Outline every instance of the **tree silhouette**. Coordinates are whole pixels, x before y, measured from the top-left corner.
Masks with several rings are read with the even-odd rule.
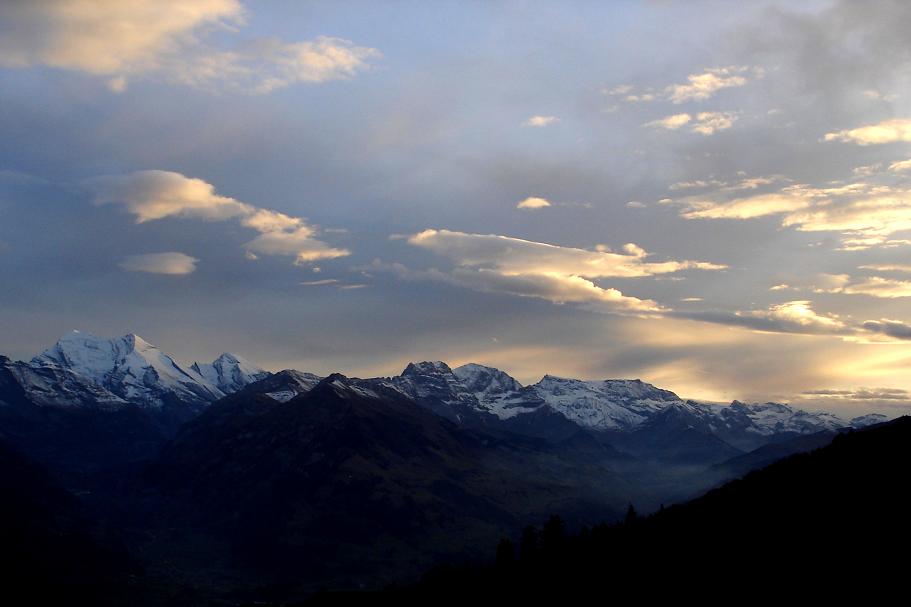
[[[500,541],[497,547],[496,556],[496,564],[497,568],[505,570],[510,570],[515,566],[516,560],[515,546],[511,539],[503,537]]]
[[[626,515],[624,520],[625,524],[630,525],[635,523],[638,519],[638,515],[633,505],[630,503],[628,507]]]
[[[537,559],[539,551],[539,535],[537,529],[532,526],[527,526],[523,531],[520,546],[520,560],[523,564],[527,564],[531,563]]]
[[[541,548],[546,558],[552,559],[556,557],[563,551],[566,541],[566,525],[562,518],[557,515],[551,515],[544,526],[541,535]]]

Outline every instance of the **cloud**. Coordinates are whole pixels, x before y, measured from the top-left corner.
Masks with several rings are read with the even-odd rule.
[[[715,179],[709,180],[696,180],[677,182],[671,185],[669,189],[673,191],[678,190],[693,189],[697,189],[712,187],[720,187],[726,185],[726,183]]]
[[[821,396],[830,398],[850,400],[899,400],[904,401],[911,400],[911,395],[908,390],[891,388],[860,388],[852,390],[818,390],[804,391],[801,395],[808,396]]]
[[[317,232],[310,226],[303,225],[293,230],[276,230],[266,231],[244,245],[247,250],[260,254],[284,256],[294,256],[296,264],[305,264],[324,259],[333,259],[350,255],[348,250],[334,248],[315,238]]]
[[[180,173],[158,170],[146,170],[123,175],[110,175],[89,179],[84,183],[94,194],[95,204],[121,204],[137,218],[137,224],[172,216],[192,217],[210,220],[220,220],[256,213],[255,208],[232,198],[216,195],[214,186],[200,179],[186,177]]]
[[[862,146],[898,142],[911,142],[911,120],[905,119],[892,119],[875,124],[847,130],[827,133],[825,137],[825,141],[838,141],[855,143]]]
[[[559,119],[553,116],[534,115],[522,123],[522,126],[527,127],[545,127],[559,121]]]
[[[320,82],[351,77],[369,66],[368,61],[378,55],[377,50],[357,46],[346,40],[328,37],[290,43],[275,39],[249,40],[226,50],[207,43],[213,32],[233,34],[246,23],[247,12],[238,0],[184,0],[165,8],[145,0],[91,1],[46,0],[37,2],[7,2],[0,4],[0,66],[19,68],[42,66],[83,72],[108,79],[107,86],[116,93],[126,89],[129,78],[148,77],[205,88],[227,88],[253,93],[264,93],[299,82]]]
[[[701,73],[688,75],[686,83],[674,84],[665,87],[663,91],[656,91],[650,87],[638,91],[632,84],[624,84],[602,91],[607,95],[620,98],[629,103],[653,102],[660,99],[679,104],[689,101],[701,101],[711,98],[717,91],[727,88],[737,87],[745,85],[748,81],[747,75],[751,70],[755,76],[760,77],[763,73],[761,68],[751,68],[747,66],[729,66],[708,69]]]
[[[496,269],[465,267],[457,267],[447,273],[436,269],[422,270],[413,270],[399,263],[387,264],[375,259],[369,270],[393,272],[401,280],[438,282],[487,293],[497,293],[546,300],[558,305],[573,303],[595,312],[604,313],[615,313],[650,314],[659,312],[664,309],[654,301],[626,296],[617,289],[600,287],[590,280],[574,275],[546,274],[530,272],[521,274],[503,272]]]
[[[889,171],[899,172],[911,170],[911,159],[900,161],[893,162],[889,166]]]
[[[704,135],[711,135],[718,131],[725,130],[731,127],[738,117],[732,112],[701,112],[693,116],[687,113],[676,114],[648,122],[643,126],[654,128],[660,128],[668,130],[675,130],[692,123],[691,131]]]
[[[863,190],[829,197],[815,201],[811,208],[789,214],[783,220],[782,224],[787,227],[792,226],[801,231],[831,231],[840,232],[848,236],[845,242],[846,247],[852,249],[860,249],[889,244],[889,236],[897,232],[911,229],[911,199],[909,190],[886,188],[863,188]]]
[[[656,302],[623,295],[619,290],[612,288],[603,288],[580,276],[531,273],[523,274],[510,274],[485,268],[472,269],[458,268],[451,273],[452,281],[461,286],[485,292],[505,293],[518,296],[544,299],[558,304],[569,303],[585,304],[588,309],[601,312],[658,312],[661,308]]]
[[[674,312],[673,316],[706,322],[737,326],[764,332],[807,334],[812,335],[850,335],[856,330],[835,315],[817,313],[812,307],[812,302],[805,300],[796,300],[770,306],[764,310],[738,311],[734,312],[714,311]]]
[[[882,92],[875,90],[870,89],[862,91],[862,95],[867,98],[878,101],[892,102],[899,98],[897,94],[883,94]]]
[[[870,265],[866,265],[860,266],[860,269],[865,269],[884,272],[892,272],[911,273],[911,264],[872,264]]]
[[[603,90],[604,94],[612,96],[625,95],[633,91],[634,89],[633,85],[629,84],[622,84],[611,88]]]
[[[137,224],[172,217],[195,218],[213,221],[217,220],[238,219],[241,225],[259,232],[258,236],[244,245],[255,260],[257,254],[291,256],[295,257],[295,263],[307,263],[321,259],[330,259],[349,255],[347,250],[333,248],[317,238],[318,232],[303,219],[268,209],[261,208],[216,193],[214,186],[200,179],[188,177],[176,172],[156,170],[147,170],[121,175],[103,176],[87,180],[83,184],[93,193],[95,205],[119,204],[136,217]]]
[[[838,232],[843,234],[843,250],[859,250],[874,247],[887,247],[903,245],[908,241],[890,238],[894,234],[911,229],[911,191],[902,185],[892,186],[862,182],[820,188],[804,184],[789,185],[776,191],[723,200],[723,189],[713,194],[687,197],[673,201],[683,206],[680,214],[686,219],[749,219],[774,215],[782,215],[782,225],[806,232]]]
[[[546,199],[538,197],[529,197],[517,203],[516,208],[521,209],[533,210],[552,206],[552,204]]]
[[[747,78],[743,75],[749,68],[745,66],[732,66],[719,68],[709,69],[700,74],[692,74],[687,77],[687,83],[668,86],[666,92],[670,101],[676,105],[687,101],[708,99],[721,89],[742,86],[747,83]]]
[[[633,243],[624,244],[624,253],[616,253],[605,249],[593,250],[559,246],[505,236],[476,234],[444,230],[429,229],[407,238],[408,243],[448,257],[461,267],[494,267],[505,273],[519,274],[528,273],[577,275],[592,278],[620,277],[625,278],[637,278],[677,272],[690,269],[709,270],[726,269],[725,265],[694,261],[678,261],[650,262],[645,259],[651,255]]]
[[[729,112],[702,112],[697,114],[696,118],[697,122],[692,129],[695,132],[705,135],[711,135],[718,131],[725,130],[731,127],[737,118],[736,114]]]
[[[880,334],[900,340],[911,340],[911,327],[905,323],[895,320],[882,319],[878,321],[867,321],[862,324],[863,328],[872,333]]]
[[[835,293],[840,292],[851,282],[851,277],[847,274],[839,274],[821,273],[812,277],[812,290],[818,293]]]
[[[817,293],[850,294],[858,294],[881,298],[896,298],[911,297],[911,282],[891,279],[875,276],[854,280],[847,274],[818,274],[813,280],[812,290]]]
[[[644,126],[655,128],[662,128],[668,130],[676,130],[684,126],[690,122],[693,118],[687,113],[681,113],[679,114],[671,115],[661,119],[654,120],[645,124]]]
[[[349,79],[370,67],[369,61],[381,54],[375,49],[357,46],[345,39],[321,36],[311,41],[288,43],[275,39],[258,40],[238,50],[200,54],[192,60],[177,64],[169,74],[169,79],[179,83],[209,90],[225,89],[254,94],[265,94],[297,83],[322,83],[327,81]]]
[[[873,276],[858,282],[845,286],[840,292],[848,294],[861,294],[881,298],[898,298],[911,297],[911,281],[903,281]]]
[[[443,281],[480,291],[506,293],[519,296],[540,298],[556,303],[578,303],[596,311],[657,312],[664,309],[653,301],[626,296],[617,289],[600,287],[593,280],[613,277],[636,278],[676,272],[687,269],[720,270],[726,266],[702,262],[685,261],[648,262],[649,253],[633,243],[624,244],[623,253],[610,252],[604,245],[591,250],[558,246],[504,236],[475,234],[431,229],[409,236],[408,244],[432,251],[447,258],[456,266],[451,272],[427,271],[417,275],[410,271],[404,272],[410,276]]]
[[[184,275],[194,273],[198,259],[179,252],[165,252],[161,253],[132,255],[125,258],[118,264],[122,269],[132,272],[140,272],[171,275]]]
[[[737,198],[724,202],[719,202],[706,198],[689,198],[684,201],[687,208],[681,215],[688,219],[748,219],[796,211],[806,208],[811,205],[813,200],[820,195],[817,191],[801,186],[789,186],[778,192],[761,194]]]

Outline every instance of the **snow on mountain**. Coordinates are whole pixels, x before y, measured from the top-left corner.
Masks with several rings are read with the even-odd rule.
[[[466,389],[478,396],[496,395],[515,392],[521,389],[521,384],[509,375],[498,369],[473,363],[469,363],[452,370],[453,375],[458,378]]]
[[[543,403],[532,389],[522,386],[518,381],[499,369],[473,363],[469,363],[453,370],[453,375],[459,379],[466,392],[473,396],[477,402],[476,406],[480,412],[492,414],[501,420],[513,418],[524,413],[529,413],[539,408]]]
[[[267,371],[234,354],[224,353],[214,361],[208,364],[195,362],[190,369],[226,394],[236,392],[247,385],[260,380],[271,374]]]
[[[37,370],[57,366],[85,377],[125,400],[158,408],[171,398],[193,403],[204,403],[213,401],[224,396],[223,391],[192,369],[185,370],[169,356],[137,335],[131,334],[112,339],[103,339],[87,333],[74,331],[62,337],[53,347],[32,359],[31,366]]]
[[[857,428],[861,428],[889,421],[889,418],[885,415],[876,413],[872,413],[853,418],[851,421],[851,426]]]
[[[719,414],[722,418],[735,419],[739,417],[748,419],[750,424],[748,431],[766,435],[785,433],[805,434],[825,430],[836,430],[849,426],[848,422],[832,414],[824,412],[809,412],[778,403],[765,403],[745,404],[735,400],[730,406],[719,410]]]
[[[857,425],[825,412],[808,412],[777,403],[746,404],[735,401],[731,405],[705,404],[682,399],[673,392],[661,389],[640,380],[617,380],[588,381],[547,375],[536,384],[523,386],[507,374],[495,368],[471,363],[451,370],[444,362],[410,363],[401,375],[388,380],[400,391],[445,417],[461,422],[472,416],[492,416],[500,421],[515,421],[527,414],[537,414],[547,409],[584,428],[601,432],[629,433],[664,420],[675,419],[674,423],[702,429],[739,448],[749,450],[776,438],[834,430],[876,421],[857,418]]]
[[[50,364],[39,366],[32,366],[26,363],[13,361],[0,355],[0,375],[5,375],[5,381],[0,381],[5,389],[0,392],[0,400],[16,396],[8,391],[18,387],[21,396],[38,406],[51,406],[81,408],[88,407],[109,410],[115,410],[125,407],[129,403],[88,378],[58,365]]]
[[[323,378],[319,376],[294,370],[283,370],[265,377],[247,386],[244,391],[252,391],[258,393],[262,393],[279,402],[286,402],[300,394],[308,392],[320,382]]]
[[[466,415],[470,416],[479,414],[478,399],[474,394],[470,393],[462,382],[446,363],[438,361],[432,362],[411,362],[400,375],[389,379],[390,384],[399,391],[429,408],[436,413],[453,421],[461,423]]]
[[[548,375],[531,387],[545,404],[581,426],[598,430],[630,430],[647,420],[651,415],[673,403],[683,402],[676,394],[637,380],[617,380],[587,381],[555,377]]]
[[[459,424],[502,425],[507,429],[521,428],[533,419],[539,433],[541,424],[572,422],[581,428],[606,433],[631,433],[673,420],[675,427],[699,428],[740,449],[750,449],[778,438],[883,422],[885,416],[869,415],[846,421],[830,413],[804,411],[779,403],[746,404],[735,401],[729,406],[685,401],[675,394],[639,380],[614,379],[589,381],[547,375],[534,385],[524,386],[500,369],[472,363],[451,369],[444,361],[410,363],[399,376],[359,381],[368,388],[394,389],[443,416]],[[172,400],[202,405],[234,392],[249,388],[283,402],[312,389],[323,378],[289,369],[273,375],[238,356],[226,352],[210,364],[196,363],[185,369],[159,349],[133,334],[108,340],[74,330],[28,364],[5,361],[2,366],[34,403],[115,408],[131,403],[159,408]]]

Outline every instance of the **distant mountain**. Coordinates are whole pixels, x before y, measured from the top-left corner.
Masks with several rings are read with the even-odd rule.
[[[441,416],[463,425],[486,428],[498,428],[535,436],[566,439],[576,428],[604,435],[608,441],[640,457],[689,462],[719,462],[738,454],[793,437],[851,427],[853,423],[828,413],[804,411],[779,403],[746,404],[735,401],[729,406],[697,403],[639,380],[584,381],[547,375],[535,385],[523,386],[506,374],[494,368],[471,364],[453,370],[443,362],[410,363],[401,375],[389,379],[391,385]],[[866,418],[857,418],[858,426],[874,420]]]
[[[828,429],[812,434],[802,435],[765,445],[747,453],[739,455],[718,464],[713,468],[724,478],[738,478],[752,471],[763,468],[785,458],[796,454],[809,452],[830,444],[839,433]]]
[[[244,387],[238,394],[263,394],[279,402],[286,402],[296,396],[307,392],[317,385],[323,378],[313,374],[292,370],[283,370],[263,378]]]
[[[165,420],[153,415],[149,410],[127,402],[86,378],[62,367],[48,365],[35,367],[0,356],[0,438],[49,468],[72,489],[84,489],[87,480],[102,471],[155,457],[168,436],[168,426]]]
[[[237,391],[249,384],[270,376],[269,372],[234,354],[228,353],[223,353],[216,360],[209,364],[194,363],[190,369],[216,387],[224,394],[229,394]]]
[[[205,404],[223,397],[225,393],[216,385],[194,369],[184,369],[169,356],[137,335],[130,334],[114,339],[102,339],[89,334],[73,331],[63,337],[52,347],[32,359],[31,367],[59,367],[89,379],[121,398],[132,403],[153,407],[161,407],[167,402],[179,401],[190,404]],[[217,378],[219,370],[229,371],[240,370],[237,365],[232,367],[229,361],[220,359],[205,369]],[[234,379],[232,372],[223,378],[226,382]]]
[[[185,370],[169,356],[136,335],[105,339],[76,331],[64,336],[52,347],[25,363],[0,356],[0,436],[49,468],[72,489],[85,490],[98,482],[98,475],[156,457],[159,450],[178,428],[225,394],[268,377],[268,373],[234,355],[224,354],[210,365],[197,365]]]
[[[546,375],[537,383],[525,387],[500,369],[470,363],[452,370],[445,362],[411,362],[399,376],[362,381],[391,388],[457,425],[491,431],[496,430],[561,441],[581,430],[602,435],[609,442],[638,457],[709,463],[715,463],[788,438],[879,422],[883,416],[864,416],[848,422],[828,413],[803,411],[778,403],[746,404],[735,401],[729,406],[697,403],[639,380],[616,379],[588,381]],[[74,330],[27,364],[17,363],[14,370],[32,402],[49,406],[84,406],[115,411],[129,404],[157,411],[170,432],[220,398],[252,386],[282,403],[312,388],[321,379],[316,375],[288,370],[276,376],[234,354],[224,353],[211,363],[195,363],[186,369],[152,344],[133,334],[106,340]],[[267,391],[262,382],[271,382]]]
[[[761,447],[793,438],[878,422],[883,416],[864,416],[849,422],[827,413],[801,411],[778,403],[715,405],[683,400],[674,393],[637,380],[586,381],[547,375],[537,383],[525,387],[500,369],[470,363],[454,369],[440,361],[410,363],[398,377],[358,380],[362,385],[394,390],[440,416],[466,428],[543,438],[557,445],[570,439],[580,445],[579,432],[593,434],[594,442],[642,460],[652,460],[675,464],[716,464]],[[103,451],[97,445],[121,444],[111,457],[131,461],[156,449],[181,426],[218,400],[235,393],[258,393],[283,403],[313,388],[322,378],[290,369],[273,375],[238,356],[226,352],[211,363],[195,363],[185,369],[170,356],[134,334],[108,340],[74,330],[28,363],[6,361],[7,388],[0,387],[0,403],[11,399],[29,403],[29,408],[17,408],[19,418],[55,417],[46,426],[57,438],[46,445],[71,444],[77,453],[82,439],[78,433],[63,441],[68,422],[80,428],[84,422],[67,421],[62,409],[83,411],[82,418],[120,412],[95,426],[121,432],[122,438],[111,437],[86,448],[86,452]],[[18,422],[6,422],[6,432],[19,433],[21,444],[40,444],[42,422],[29,425],[18,418]],[[31,454],[56,470],[55,455],[30,449]],[[149,411],[149,416],[138,415],[133,408]],[[138,447],[128,447],[128,437],[142,437],[131,442]],[[97,441],[100,437],[91,432],[83,435]]]

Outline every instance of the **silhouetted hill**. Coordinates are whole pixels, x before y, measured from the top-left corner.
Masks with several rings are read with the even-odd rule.
[[[823,431],[814,434],[798,436],[760,447],[745,454],[734,457],[714,466],[714,470],[724,477],[731,478],[738,478],[754,470],[760,469],[792,455],[808,452],[829,445],[838,433],[834,431]]]
[[[24,604],[45,604],[53,600],[65,601],[58,604],[98,604],[115,596],[126,575],[134,568],[119,539],[103,526],[94,522],[86,515],[77,499],[65,490],[39,465],[0,442],[0,601],[19,599]]]
[[[717,600],[724,596],[780,597],[848,595],[859,592],[870,597],[880,585],[895,589],[903,578],[911,527],[908,505],[908,465],[911,454],[911,418],[905,417],[892,422],[836,436],[828,446],[779,461],[684,504],[672,506],[641,520],[631,510],[626,523],[586,528],[576,535],[567,535],[558,519],[553,519],[540,530],[527,529],[521,538],[502,542],[493,567],[441,567],[429,573],[419,587],[395,593],[401,602],[478,597],[539,597],[549,593],[601,592],[614,600],[687,599]],[[316,602],[333,602],[329,595]]]

